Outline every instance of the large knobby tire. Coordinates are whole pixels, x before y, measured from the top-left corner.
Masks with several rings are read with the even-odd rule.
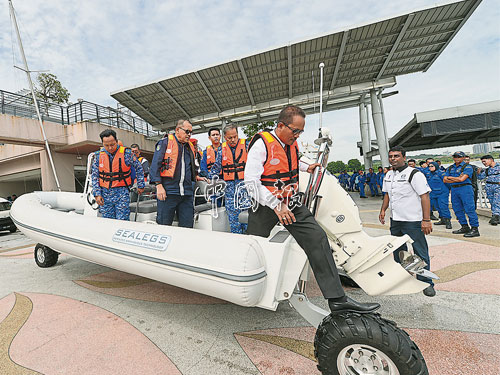
[[[314,353],[318,361],[318,368],[323,375],[363,375],[367,374],[378,375],[428,375],[428,370],[424,359],[419,349],[406,332],[398,328],[394,322],[381,318],[379,314],[360,314],[348,312],[339,314],[327,316],[320,325],[316,333],[314,344]]]
[[[57,262],[59,253],[53,250],[48,247],[38,243],[35,247],[34,254],[35,261],[38,266],[42,268],[46,268],[54,266]]]

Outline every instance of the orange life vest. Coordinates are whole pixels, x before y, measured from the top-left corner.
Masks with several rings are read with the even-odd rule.
[[[222,173],[224,181],[234,181],[235,179],[242,180],[244,179],[244,171],[246,163],[247,158],[246,139],[240,139],[236,147],[234,161],[233,156],[230,146],[225,141],[222,145],[221,151],[222,153]]]
[[[170,134],[168,136],[168,141],[164,157],[161,163],[160,170],[160,177],[167,177],[171,178],[174,177],[179,155],[179,151],[178,142],[174,135]],[[194,158],[196,154],[193,144],[190,142],[186,142],[189,144],[191,151],[192,168],[194,169]],[[194,174],[192,177],[195,178]]]
[[[278,197],[290,197],[298,192],[299,172],[299,152],[296,140],[291,146],[286,145],[283,147],[279,140],[274,137],[271,133],[267,132],[258,133],[266,145],[267,157],[264,166],[264,171],[261,177],[262,184],[274,195]]]
[[[131,167],[126,165],[124,157],[126,148],[120,145],[114,156],[112,162],[111,161],[108,154],[102,148],[99,154],[99,185],[104,188],[127,187],[132,186],[131,171]]]
[[[216,158],[216,154],[214,149],[212,145],[208,145],[206,149],[207,153],[207,169],[210,171],[212,167],[215,162]]]

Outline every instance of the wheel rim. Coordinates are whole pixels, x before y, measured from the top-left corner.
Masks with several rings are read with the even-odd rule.
[[[36,253],[37,259],[39,262],[40,263],[44,263],[45,259],[45,253],[43,248],[38,248]]]
[[[340,352],[337,358],[337,366],[340,374],[351,375],[398,375],[400,374],[394,362],[383,352],[368,345],[355,344],[346,347]]]

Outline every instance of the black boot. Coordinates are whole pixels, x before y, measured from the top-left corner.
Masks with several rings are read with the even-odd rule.
[[[433,224],[435,225],[446,225],[446,218],[439,218],[441,219],[437,222]]]
[[[488,222],[492,225],[495,226],[499,224],[500,224],[500,215],[493,215],[491,220]]]
[[[445,221],[446,219],[446,224],[445,222],[446,227],[444,228],[448,229],[452,229],[451,218],[446,218]]]
[[[329,307],[332,313],[339,313],[347,311],[351,311],[359,313],[369,313],[373,312],[379,308],[381,304],[375,303],[360,303],[346,296],[346,300],[342,302],[339,302],[335,299],[329,299],[328,302]]]
[[[459,229],[451,232],[454,234],[465,234],[470,232],[470,229],[468,225],[466,224],[465,225],[461,225],[463,226]]]
[[[433,220],[439,220],[434,214],[431,210],[431,212],[430,219]]]
[[[464,234],[464,237],[470,238],[473,237],[479,237],[480,235],[479,230],[478,232],[478,227],[471,227],[471,229],[469,233]]]

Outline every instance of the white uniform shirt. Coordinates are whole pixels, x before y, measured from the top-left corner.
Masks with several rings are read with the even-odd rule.
[[[388,193],[389,199],[389,207],[391,210],[391,218],[396,221],[422,221],[423,216],[420,196],[431,191],[425,176],[422,172],[418,171],[414,174],[411,183],[408,182],[411,172],[416,169],[405,165],[397,171],[391,170],[384,176],[382,191]]]
[[[261,182],[261,177],[264,171],[264,166],[267,156],[266,146],[262,139],[257,139],[248,152],[244,175],[244,181],[247,187],[247,190],[250,196],[260,204],[274,209],[280,202]],[[299,160],[299,171],[306,171],[309,165]],[[274,130],[271,133],[280,143],[283,148],[286,145],[279,139]]]

